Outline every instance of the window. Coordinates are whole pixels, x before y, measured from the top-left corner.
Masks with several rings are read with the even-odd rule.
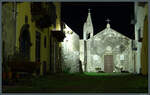
[[[142,42],[142,36],[141,31],[142,33],[141,28],[139,28],[138,33],[138,41],[141,42]]]
[[[28,16],[25,16],[25,22],[27,25],[28,21]]]
[[[46,48],[46,35],[44,38],[44,48]]]
[[[87,34],[87,39],[90,39],[90,34],[91,33]]]
[[[138,39],[140,39],[141,35],[141,29],[139,27],[138,34]]]
[[[40,32],[36,31],[36,61],[40,61],[40,50],[41,48],[40,49],[41,45],[40,47],[41,43],[41,36]]]
[[[136,45],[136,41],[134,40],[132,40],[132,44],[131,47],[132,45],[132,50],[137,50]]]

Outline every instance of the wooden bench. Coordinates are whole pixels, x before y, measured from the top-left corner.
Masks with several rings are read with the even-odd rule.
[[[40,67],[41,63],[39,62],[29,62],[19,61],[17,62],[13,61],[15,62],[11,61],[13,62],[8,62],[8,66],[10,67],[12,72],[25,72],[32,73],[37,70],[41,68]]]
[[[3,71],[3,77],[2,78],[3,82],[2,80],[3,85],[8,84],[12,84],[18,81],[18,79],[22,78],[26,76],[30,76],[28,77],[32,76],[32,74],[38,70],[40,70],[40,67],[41,63],[37,62],[31,62],[17,61],[19,62],[13,61],[9,61],[11,62],[7,62],[8,66],[10,69],[10,71],[6,72],[8,71]]]

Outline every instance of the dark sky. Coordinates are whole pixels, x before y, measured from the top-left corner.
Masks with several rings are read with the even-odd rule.
[[[88,12],[89,7],[91,10],[91,16],[94,29],[94,35],[101,31],[102,30],[106,28],[106,23],[108,22],[104,21],[108,18],[111,20],[110,24],[113,29],[129,37],[130,38],[134,39],[134,28],[132,24],[131,23],[131,19],[133,19],[134,15],[134,3],[130,2],[131,3],[123,2],[122,3],[116,2],[80,2],[66,2],[62,3],[62,9],[61,13],[62,17],[62,21],[64,22],[74,31],[81,37],[79,38],[83,38],[83,25],[87,18]]]

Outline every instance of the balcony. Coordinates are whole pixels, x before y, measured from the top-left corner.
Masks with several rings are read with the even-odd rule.
[[[54,25],[55,27],[56,23],[56,10],[54,4],[50,2],[49,3],[47,2],[48,3],[41,2],[43,3],[37,2],[33,2],[35,3],[31,3],[31,9],[32,21],[35,21],[36,22],[36,26],[42,28],[48,27],[52,25]]]
[[[52,32],[51,30],[52,36],[56,38],[58,42],[62,42],[65,37],[65,35],[62,31],[54,30]]]

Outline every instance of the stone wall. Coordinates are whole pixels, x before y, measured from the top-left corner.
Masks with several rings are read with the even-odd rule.
[[[16,34],[16,18],[15,13],[16,5],[13,3],[5,3],[3,4],[2,5],[2,36],[4,48],[3,47],[4,52],[4,56],[6,59],[9,55],[13,55],[14,53],[16,40],[15,42],[16,38],[15,39]]]
[[[136,72],[139,73],[140,73],[141,65],[141,50],[142,44],[143,43],[139,42],[139,37],[138,39],[139,35],[142,39],[143,37],[143,33],[144,25],[144,21],[146,17],[148,14],[148,3],[142,4],[144,3],[137,3],[139,2],[135,3],[135,9],[134,7],[135,11],[135,21],[136,19],[135,28],[135,39],[137,47],[136,56]],[[140,32],[141,35],[140,36],[138,32]]]
[[[131,58],[132,58],[132,52],[131,43],[131,39],[128,38],[112,29],[104,29],[104,30],[93,37],[91,39],[87,40],[87,71],[90,72],[97,72],[96,68],[100,68],[102,72],[103,70],[104,72],[104,56],[107,55],[112,55],[114,62],[113,60],[114,65],[113,68],[113,72],[120,72],[122,67],[123,69],[123,71],[127,71],[132,72],[134,71],[134,65]],[[81,58],[82,60],[82,57]]]
[[[64,72],[71,72],[71,73],[75,72],[79,72],[79,36],[74,32],[65,32],[66,37],[62,43],[62,67]]]

